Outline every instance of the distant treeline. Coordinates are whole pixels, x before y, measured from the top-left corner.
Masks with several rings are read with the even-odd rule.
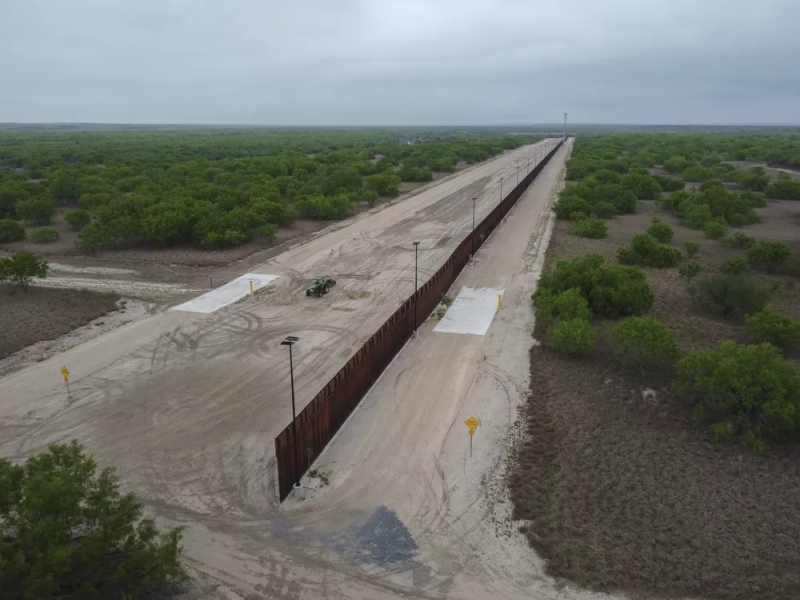
[[[75,243],[88,250],[139,244],[162,247],[188,243],[210,249],[234,246],[255,238],[272,239],[277,229],[298,219],[337,220],[347,217],[359,202],[374,204],[379,198],[397,195],[401,181],[430,182],[434,172],[454,172],[460,162],[468,164],[483,161],[504,151],[542,139],[540,135],[462,134],[455,130],[295,130],[116,131],[112,132],[0,131],[0,232],[0,242],[17,240],[25,232],[15,221],[44,225],[50,223],[59,205],[74,208],[66,215],[68,223],[80,232]]]

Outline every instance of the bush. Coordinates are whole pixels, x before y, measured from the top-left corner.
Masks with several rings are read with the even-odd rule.
[[[91,219],[90,213],[82,209],[75,209],[66,213],[65,220],[74,231],[79,231],[91,223]]]
[[[708,220],[703,227],[703,231],[707,237],[715,240],[723,238],[727,234],[728,228],[727,224],[725,222],[718,220]]]
[[[762,341],[767,342],[786,351],[792,351],[800,348],[800,323],[788,317],[778,314],[766,308],[759,312],[746,317],[747,330]]]
[[[696,398],[698,405],[695,414],[711,424],[716,437],[723,438],[734,436],[740,437],[758,452],[763,452],[766,448],[763,438],[797,431],[800,420],[800,379],[793,364],[783,359],[777,348],[769,344],[755,345],[740,345],[730,341],[721,341],[714,351],[701,350],[687,356],[679,362],[674,386],[677,392],[690,393]]]
[[[23,240],[25,237],[25,230],[19,222],[9,219],[0,219],[0,243],[4,243]]]
[[[714,175],[713,171],[709,168],[694,166],[685,169],[682,173],[683,179],[688,182],[703,182],[711,179]]]
[[[687,255],[687,257],[692,258],[696,256],[699,252],[701,248],[701,244],[698,242],[692,240],[684,242],[683,247]]]
[[[79,232],[74,243],[77,247],[90,252],[93,252],[111,243],[109,235],[103,230],[94,225],[88,225]]]
[[[630,317],[623,320],[612,329],[611,336],[612,346],[616,360],[624,367],[644,372],[672,366],[679,355],[679,351],[676,341],[675,333],[669,329],[660,321],[651,317]]]
[[[555,204],[553,209],[558,219],[569,219],[570,215],[575,212],[581,212],[588,215],[591,211],[591,206],[585,199],[571,195],[564,195],[562,192],[562,195]]]
[[[731,275],[736,275],[744,273],[747,267],[747,260],[742,257],[732,257],[725,260],[722,265],[721,269],[723,273]]]
[[[33,242],[45,244],[60,241],[60,235],[58,230],[52,227],[40,227],[35,229],[31,233],[31,238]]]
[[[266,224],[259,227],[254,230],[252,235],[254,240],[264,243],[269,243],[274,241],[278,230],[278,226],[274,224]]]
[[[17,215],[23,220],[30,221],[38,225],[45,225],[49,224],[55,212],[55,204],[52,198],[43,196],[39,196],[19,201],[16,206]]]
[[[180,553],[181,527],[160,534],[152,519],[145,518],[142,504],[131,494],[120,495],[118,479],[110,468],[98,473],[95,461],[84,454],[76,441],[69,445],[52,445],[48,452],[29,457],[23,465],[0,459],[0,521],[3,525],[4,540],[0,548],[0,583],[5,598],[50,598],[115,599],[156,596],[157,587],[181,580]]]
[[[654,299],[643,271],[638,267],[619,265],[606,265],[601,254],[590,253],[567,261],[559,261],[552,273],[541,277],[539,288],[534,297],[548,293],[556,295],[571,289],[579,289],[586,300],[593,314],[613,318],[642,314],[652,306]]]
[[[592,317],[587,300],[579,289],[573,288],[555,295],[547,289],[533,295],[534,304],[538,317],[548,324],[555,320],[561,321],[579,319],[589,321]]]
[[[785,260],[781,267],[781,272],[792,277],[800,277],[800,253],[795,252],[792,256]]]
[[[759,240],[747,250],[747,257],[749,262],[752,267],[766,272],[774,272],[791,254],[791,248],[784,242]]]
[[[784,179],[779,180],[771,183],[765,188],[765,196],[769,198],[784,200],[800,200],[800,181],[796,181]]]
[[[634,234],[629,248],[619,248],[617,255],[619,260],[624,264],[632,264],[645,265],[659,268],[672,267],[678,264],[682,257],[680,250],[661,244],[653,237],[646,233]]]
[[[680,276],[690,281],[699,274],[702,270],[701,265],[693,261],[688,262],[684,263],[679,267],[678,272]]]
[[[587,219],[588,217],[586,213],[578,211],[574,212],[572,212],[569,216],[569,220],[574,221],[581,221]]]
[[[695,302],[703,309],[711,313],[735,320],[742,320],[746,315],[756,313],[764,308],[770,296],[769,290],[740,275],[723,275],[712,275],[695,281],[690,288],[690,292]]]
[[[723,240],[724,244],[734,248],[744,249],[748,249],[756,243],[757,239],[742,232],[736,232]]]
[[[663,222],[657,217],[653,217],[650,225],[645,232],[660,242],[665,243],[670,241],[674,235],[673,229],[667,224]]]
[[[607,237],[607,222],[601,219],[583,219],[585,220],[576,221],[572,227],[572,232],[580,237],[593,238],[603,238]]]
[[[0,281],[10,281],[17,284],[27,293],[29,285],[34,278],[46,278],[48,272],[49,266],[46,260],[36,254],[29,252],[20,251],[13,254],[11,257],[0,259]]]
[[[594,331],[586,320],[580,319],[560,321],[548,330],[546,341],[546,345],[553,350],[564,354],[573,355],[583,354],[587,353],[593,349],[595,345],[595,335]]]
[[[592,212],[597,218],[606,219],[612,218],[618,214],[617,207],[613,203],[609,202],[598,202],[592,206]]]

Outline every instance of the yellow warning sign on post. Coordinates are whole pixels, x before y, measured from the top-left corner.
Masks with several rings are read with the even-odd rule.
[[[465,421],[465,423],[469,429],[469,435],[474,435],[475,430],[479,425],[480,423],[473,417],[471,417]]]
[[[60,369],[60,373],[63,375],[65,382],[68,382],[70,372],[66,366],[64,366]]]

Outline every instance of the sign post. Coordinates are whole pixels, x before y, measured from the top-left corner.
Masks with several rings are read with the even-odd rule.
[[[471,417],[465,421],[465,423],[469,429],[470,443],[470,458],[472,455],[472,441],[476,428],[481,424],[473,417]]]
[[[68,399],[72,398],[71,397],[71,396],[69,388],[69,378],[70,372],[66,366],[64,366],[59,370],[62,375],[66,384],[68,395]]]

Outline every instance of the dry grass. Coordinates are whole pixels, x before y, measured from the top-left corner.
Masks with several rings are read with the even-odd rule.
[[[718,444],[691,422],[691,406],[669,392],[670,373],[644,380],[629,376],[608,360],[608,323],[600,323],[597,350],[587,359],[570,360],[537,346],[531,350],[532,389],[525,416],[528,434],[520,443],[509,482],[517,519],[525,520],[523,530],[534,547],[548,560],[548,572],[600,590],[623,590],[647,596],[685,595],[741,599],[787,599],[800,597],[800,444],[773,446],[768,456],[760,459],[736,444]],[[616,249],[645,227],[654,213],[672,225],[677,233],[671,244],[679,247],[685,239],[695,239],[704,244],[698,259],[707,271],[716,270],[726,257],[743,254],[685,228],[649,203],[643,203],[639,214],[619,217],[609,223],[609,239],[593,240],[571,236],[568,223],[557,223],[547,263],[595,250],[613,261]],[[656,300],[653,310],[675,331],[683,351],[714,346],[719,339],[747,340],[741,327],[697,313],[674,269],[646,269]],[[789,282],[770,302],[771,307],[800,319],[800,281]],[[774,205],[759,210],[766,221],[745,231],[766,238],[753,230],[771,231],[779,239],[800,238],[800,227],[784,221],[769,223]],[[656,397],[643,398],[643,389],[656,389]]]
[[[119,296],[114,294],[104,294],[88,291],[68,289],[52,289],[32,286],[27,293],[14,286],[2,284],[0,290],[0,358],[4,358],[17,351],[39,341],[54,339],[116,309]]]

